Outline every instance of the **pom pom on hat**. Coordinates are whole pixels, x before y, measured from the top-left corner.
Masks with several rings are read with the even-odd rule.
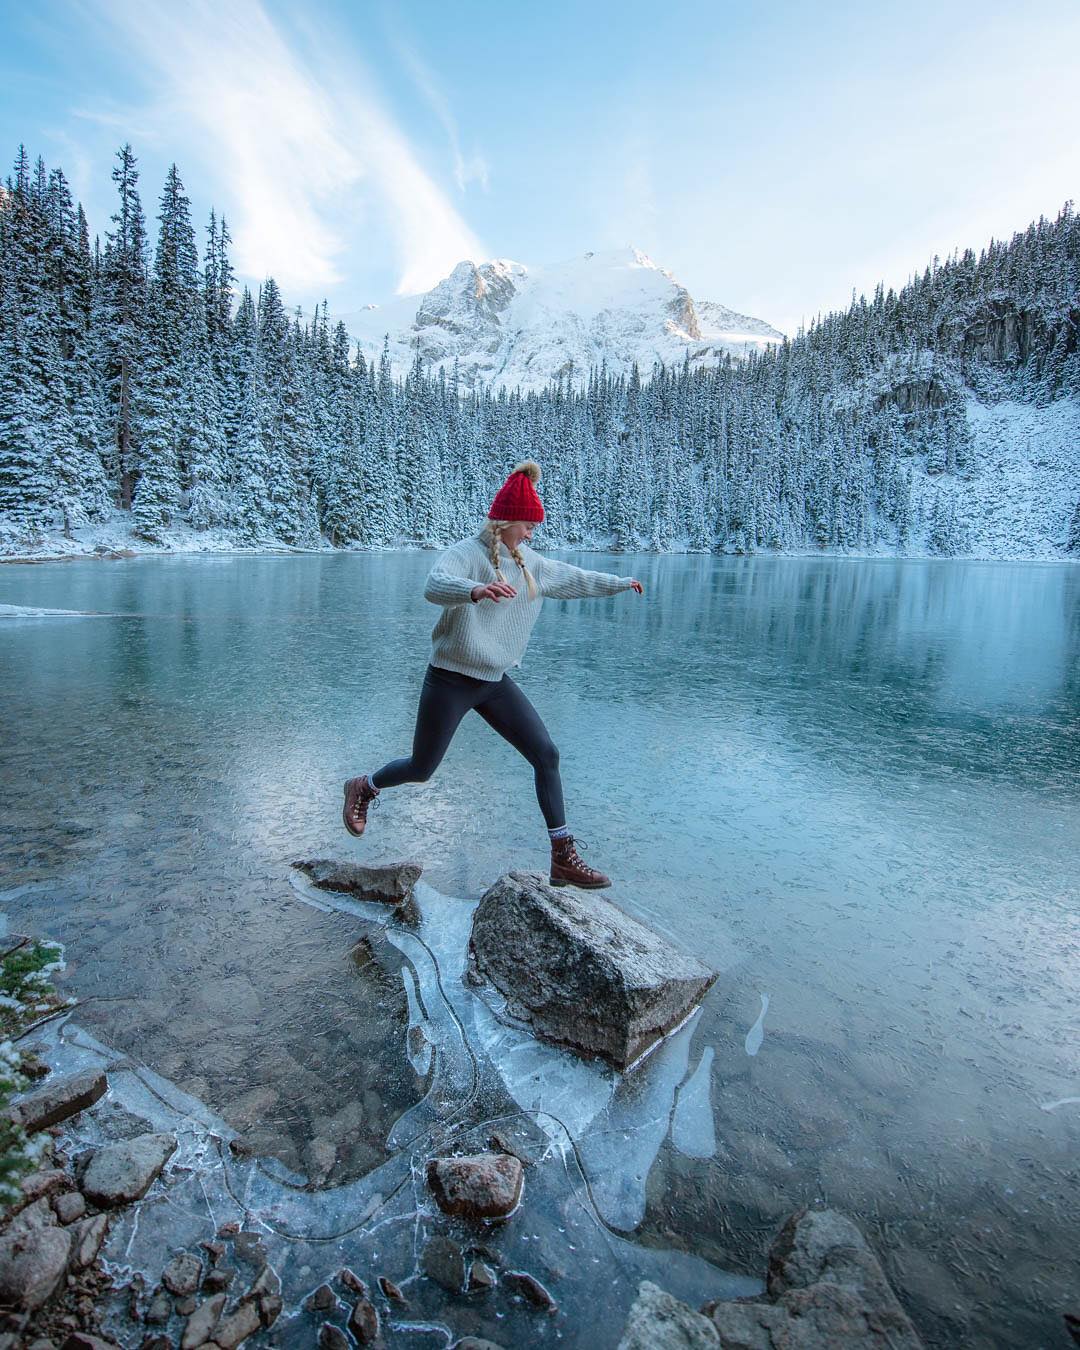
[[[541,476],[540,466],[534,461],[521,461],[510,474],[495,496],[488,514],[489,519],[497,520],[542,522],[544,518],[544,509],[534,486]]]

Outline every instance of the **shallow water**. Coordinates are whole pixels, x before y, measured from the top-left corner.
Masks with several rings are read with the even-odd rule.
[[[937,1345],[1054,1345],[1080,1282],[1075,1240],[1080,1213],[1077,1012],[1080,973],[1080,569],[1066,565],[778,558],[588,556],[574,561],[641,577],[646,595],[547,603],[518,678],[560,744],[570,826],[586,841],[585,857],[615,876],[614,900],[711,960],[723,973],[692,1029],[629,1093],[596,1080],[544,1082],[542,1107],[576,1102],[575,1136],[605,1222],[649,1245],[679,1247],[756,1276],[775,1225],[797,1205],[823,1199],[862,1221],[923,1335]],[[212,1106],[258,1150],[332,1186],[360,1176],[390,1156],[393,1125],[426,1097],[431,1067],[402,1049],[414,1018],[409,952],[363,936],[350,916],[301,904],[287,866],[294,857],[417,858],[430,885],[466,904],[508,867],[544,868],[546,840],[527,765],[478,718],[467,718],[435,779],[385,792],[363,842],[340,827],[341,780],[407,751],[435,610],[420,595],[432,554],[145,559],[0,567],[0,602],[112,615],[0,620],[0,695],[4,722],[0,904],[11,921],[64,940],[82,1024]],[[491,1029],[492,1056],[510,1054]]]

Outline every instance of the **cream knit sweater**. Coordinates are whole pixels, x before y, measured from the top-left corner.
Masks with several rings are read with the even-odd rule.
[[[500,680],[508,668],[519,666],[545,597],[566,599],[609,596],[631,588],[631,578],[584,569],[538,554],[523,541],[518,549],[536,583],[539,595],[530,601],[526,580],[509,551],[500,543],[500,562],[503,575],[516,591],[514,598],[471,600],[472,588],[497,581],[486,536],[481,532],[448,548],[433,565],[425,586],[424,597],[444,608],[432,632],[431,664],[486,680]]]

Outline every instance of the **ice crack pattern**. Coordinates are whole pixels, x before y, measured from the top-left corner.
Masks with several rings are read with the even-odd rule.
[[[282,1283],[285,1313],[303,1331],[303,1298],[345,1266],[393,1280],[410,1302],[392,1318],[396,1334],[430,1346],[434,1332],[448,1344],[460,1333],[444,1293],[422,1275],[421,1258],[427,1238],[444,1224],[425,1181],[426,1160],[437,1153],[481,1151],[497,1130],[528,1158],[525,1202],[513,1221],[485,1231],[484,1241],[497,1248],[504,1268],[527,1271],[558,1296],[557,1326],[573,1327],[585,1309],[608,1308],[613,1345],[641,1278],[654,1279],[690,1302],[758,1293],[762,1282],[725,1272],[697,1256],[638,1245],[624,1237],[644,1215],[646,1178],[656,1152],[671,1129],[676,1093],[686,1076],[693,1017],[628,1075],[582,1061],[515,1026],[462,981],[472,905],[417,883],[415,928],[401,922],[393,908],[321,891],[297,875],[290,880],[299,899],[319,909],[340,909],[379,929],[402,954],[408,1029],[402,1057],[427,1079],[427,1092],[391,1127],[388,1160],[350,1183],[321,1189],[275,1159],[233,1154],[238,1132],[202,1103],[150,1069],[111,1049],[78,1023],[78,1009],[34,1031],[43,1058],[59,1073],[104,1067],[111,1089],[99,1107],[70,1123],[73,1152],[145,1130],[172,1132],[180,1144],[157,1187],[115,1217],[102,1255],[116,1278],[157,1280],[162,1252],[195,1246],[231,1220],[259,1233]],[[707,1099],[710,1050],[703,1052],[675,1111],[677,1143],[702,1148],[701,1099]],[[499,1326],[513,1344],[527,1343],[535,1314],[522,1303]],[[129,1332],[119,1300],[108,1325],[118,1339]]]

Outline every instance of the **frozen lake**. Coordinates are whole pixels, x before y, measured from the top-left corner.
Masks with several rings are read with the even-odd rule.
[[[1080,1118],[1080,567],[1052,564],[562,554],[582,565],[640,577],[646,595],[546,603],[518,679],[560,745],[569,821],[589,861],[614,876],[613,900],[719,966],[722,975],[678,1052],[642,1079],[641,1103],[607,1101],[606,1152],[594,1117],[577,1121],[584,1168],[610,1174],[623,1138],[640,1181],[597,1199],[609,1227],[651,1247],[684,1248],[724,1269],[758,1275],[775,1226],[799,1204],[828,1201],[860,1221],[924,1337],[937,1345],[1056,1345],[1077,1287]],[[0,617],[0,712],[3,718],[0,904],[10,922],[64,941],[81,1024],[204,1101],[259,1148],[334,1187],[386,1161],[393,1124],[425,1095],[425,1075],[384,1034],[415,1019],[408,949],[355,951],[356,919],[300,903],[287,864],[298,856],[422,861],[425,883],[464,905],[506,869],[546,867],[546,837],[526,764],[477,717],[467,718],[434,780],[385,791],[364,840],[350,839],[340,821],[341,781],[407,751],[436,610],[420,594],[433,553],[174,558],[0,566],[0,605],[98,612],[109,617]]]

